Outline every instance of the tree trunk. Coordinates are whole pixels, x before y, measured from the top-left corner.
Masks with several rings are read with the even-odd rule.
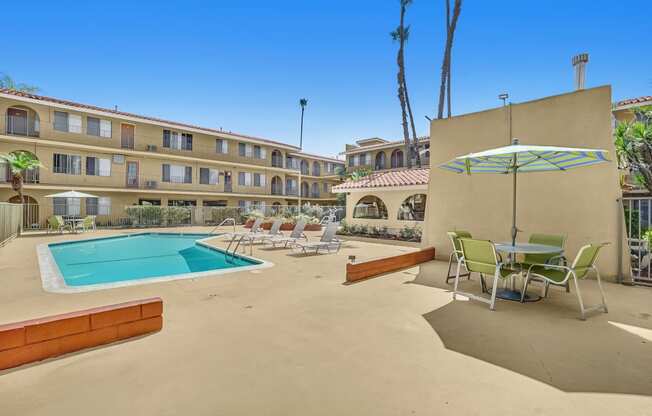
[[[410,158],[411,149],[415,150],[416,166],[421,169],[421,160],[420,156],[419,149],[418,137],[416,131],[413,115],[411,108],[408,92],[406,81],[407,80],[403,79],[403,87],[404,89],[406,106],[408,111],[413,138],[413,142],[412,146],[408,146],[408,158]]]
[[[409,153],[410,147],[410,138],[407,119],[405,94],[404,71],[404,52],[405,36],[404,24],[405,6],[401,4],[400,22],[398,30],[399,30],[399,49],[397,57],[398,71],[397,75],[398,91],[398,97],[400,102],[402,113],[402,124],[404,137],[404,141],[406,146],[406,152]],[[411,166],[411,161],[408,156],[406,159],[406,165],[409,169]]]
[[[452,110],[451,109],[451,60],[449,55],[448,64],[446,73],[447,85],[446,89],[447,101],[447,117],[450,118]],[[450,0],[446,0],[446,19],[447,23],[446,28],[448,34],[450,31]]]
[[[23,183],[23,177],[21,173],[17,173],[12,175],[12,189],[18,193],[19,198],[21,205],[23,202],[23,195],[22,191]]]
[[[439,95],[438,112],[437,118],[439,119],[443,118],[445,95],[446,97],[446,90],[448,75],[450,68],[451,51],[452,49],[454,34],[461,9],[462,0],[455,0],[452,19],[448,27],[445,47],[441,73],[440,91]],[[446,0],[448,8],[448,0]]]

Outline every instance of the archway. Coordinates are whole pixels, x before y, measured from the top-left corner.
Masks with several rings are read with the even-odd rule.
[[[375,160],[375,164],[374,169],[377,170],[382,170],[386,168],[385,166],[386,164],[386,159],[385,152],[381,151],[376,154]]]
[[[320,191],[319,186],[320,185],[316,182],[313,182],[311,188],[311,197],[315,198],[319,198]]]
[[[28,195],[23,195],[23,228],[38,228],[40,223],[39,216],[39,206],[37,201],[32,197]],[[17,204],[21,204],[20,198],[17,194],[8,200],[9,203]]]
[[[402,150],[398,149],[397,149],[392,152],[391,157],[391,167],[392,169],[401,168],[404,166],[404,154]]]
[[[272,195],[282,195],[283,193],[283,183],[282,179],[278,176],[274,176],[271,180],[271,191]]]
[[[301,196],[304,197],[309,197],[309,184],[306,182],[302,182],[301,187]]]
[[[20,105],[16,105],[8,108],[6,112],[6,130],[7,134],[25,136],[38,137],[40,133],[40,121],[38,113],[32,109],[28,107]]]
[[[370,219],[388,219],[387,209],[385,203],[379,197],[368,195],[360,199],[354,207],[353,218]]]
[[[282,153],[278,150],[277,151],[276,149],[272,151],[271,158],[272,167],[284,168],[283,167],[283,157]]]
[[[405,221],[423,221],[425,213],[427,197],[426,194],[415,194],[405,199],[398,210],[397,219]]]
[[[309,175],[309,165],[307,161],[305,160],[301,160],[300,164],[300,168],[302,175]]]
[[[320,176],[321,172],[321,166],[319,162],[315,161],[313,162],[312,171],[312,175],[315,176]]]

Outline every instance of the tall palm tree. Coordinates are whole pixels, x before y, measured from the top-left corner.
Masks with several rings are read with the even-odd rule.
[[[14,79],[7,74],[3,73],[0,76],[0,88],[2,88],[24,92],[29,93],[35,93],[39,91],[38,87],[30,85],[23,83],[16,83]]]
[[[300,98],[299,103],[301,108],[301,112],[300,133],[300,149],[302,149],[303,128],[303,126],[305,107],[307,106],[308,100],[305,98]]]
[[[409,26],[404,26],[405,15],[407,7],[411,4],[412,0],[400,0],[400,16],[399,25],[396,30],[389,33],[393,40],[399,42],[399,47],[397,55],[397,60],[398,70],[397,74],[398,96],[401,107],[402,115],[402,125],[405,145],[408,155],[411,147],[410,136],[407,118],[408,118],[405,85],[404,49],[406,40],[409,35]],[[407,156],[406,164],[409,169],[411,166],[411,158]]]
[[[450,13],[450,7],[449,0],[445,0],[447,11],[447,21],[446,25],[447,29],[447,33],[441,72],[441,79],[439,97],[437,118],[443,118],[445,98],[447,89],[449,94],[448,103],[448,112],[449,118],[451,113],[450,102],[450,78],[451,56],[455,31],[458,19],[461,12],[462,0],[455,0],[453,10],[452,19],[449,19]]]
[[[0,155],[0,159],[3,159],[7,163],[12,175],[12,189],[18,193],[21,203],[24,203],[23,192],[23,183],[25,172],[33,170],[42,166],[39,160],[37,159],[30,153],[22,151],[18,151],[10,153],[4,155]]]

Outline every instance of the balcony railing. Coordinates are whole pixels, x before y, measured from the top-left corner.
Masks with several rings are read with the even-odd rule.
[[[294,196],[298,195],[298,190],[296,186],[292,187],[290,187],[286,186],[286,195],[289,195]]]
[[[27,136],[34,137],[39,137],[40,133],[40,124],[39,119],[27,116],[16,116],[6,115],[6,134],[13,135]]]
[[[283,195],[283,188],[280,186],[272,186],[271,189],[271,194],[274,195]]]
[[[24,170],[22,174],[23,178],[23,183],[27,184],[31,184],[40,183],[40,176],[39,167],[31,170],[25,171]],[[7,165],[3,168],[5,169],[4,176],[6,182],[11,182],[13,175]]]

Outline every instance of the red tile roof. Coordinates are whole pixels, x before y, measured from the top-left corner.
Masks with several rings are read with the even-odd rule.
[[[356,181],[350,180],[333,187],[333,192],[343,191],[356,189],[394,187],[421,185],[428,185],[430,168],[422,168],[420,169],[407,169],[373,173],[363,178]]]
[[[636,104],[640,104],[649,102],[652,103],[652,96],[643,96],[641,97],[633,98],[620,101],[616,102],[616,107],[618,107]]]
[[[293,148],[299,151],[299,147],[281,142],[232,132],[209,128],[173,121],[163,119],[110,109],[100,107],[66,100],[8,89],[0,88],[0,93],[36,100],[74,107],[82,109],[104,112],[122,116],[138,118],[150,121],[164,123],[177,126],[184,128],[189,128],[203,130],[212,133],[227,134],[244,138]]]

